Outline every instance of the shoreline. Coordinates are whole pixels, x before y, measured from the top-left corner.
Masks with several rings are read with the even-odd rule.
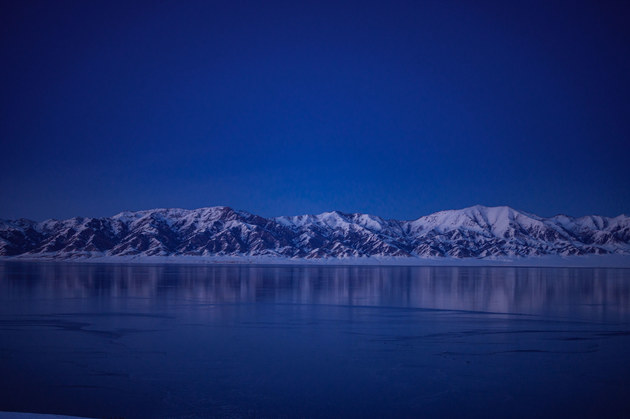
[[[436,267],[532,267],[543,268],[547,267],[586,268],[630,268],[630,255],[624,255],[547,256],[500,258],[493,259],[483,258],[422,258],[416,257],[386,258],[372,257],[310,259],[256,256],[102,256],[90,255],[74,257],[62,257],[52,254],[35,257],[23,256],[0,256],[0,262],[68,263],[91,264],[115,264],[148,265],[174,264],[189,265],[233,265],[296,266],[365,266]]]

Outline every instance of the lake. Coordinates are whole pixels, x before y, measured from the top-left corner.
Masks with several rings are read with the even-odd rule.
[[[117,418],[206,417],[630,417],[630,269],[470,267],[407,267],[191,265],[137,265],[0,262],[0,410]]]

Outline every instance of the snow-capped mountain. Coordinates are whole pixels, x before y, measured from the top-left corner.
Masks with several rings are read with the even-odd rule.
[[[109,218],[77,218],[36,222],[28,220],[0,220],[0,256],[40,257],[65,259],[102,256],[264,256],[302,259],[372,257],[423,257],[488,258],[563,255],[611,254],[630,255],[630,217],[623,215],[615,217],[588,216],[577,218],[561,215],[545,218],[506,207],[475,206],[459,210],[442,211],[410,221],[387,220],[373,215],[336,212],[288,217],[266,218],[225,207],[212,207],[193,210],[177,209],[161,209],[133,212],[124,212]]]

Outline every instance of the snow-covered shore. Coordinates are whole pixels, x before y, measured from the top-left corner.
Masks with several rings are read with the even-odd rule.
[[[186,255],[172,256],[106,256],[95,254],[76,257],[61,258],[56,253],[34,256],[30,255],[7,257],[0,257],[0,261],[46,262],[145,264],[230,264],[253,265],[292,265],[391,266],[497,266],[520,267],[589,267],[630,268],[630,256],[620,255],[549,256],[489,258],[458,258],[440,257],[430,258],[408,257],[367,257],[325,258],[311,259],[261,256],[190,256]]]

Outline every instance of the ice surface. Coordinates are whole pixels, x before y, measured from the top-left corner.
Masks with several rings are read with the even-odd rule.
[[[630,273],[629,269],[353,266],[140,265],[0,262],[0,409],[7,411],[34,411],[94,417],[519,417],[629,417],[627,382],[630,372]]]

